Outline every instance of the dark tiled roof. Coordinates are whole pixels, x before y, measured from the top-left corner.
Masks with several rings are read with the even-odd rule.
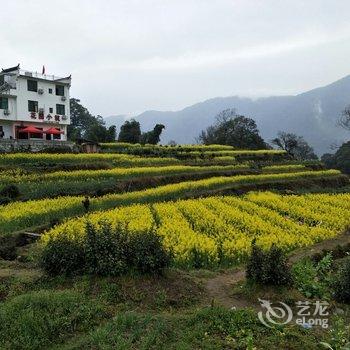
[[[19,69],[20,68],[20,64],[17,65],[17,66],[5,69],[2,69],[2,72],[5,73],[11,72]]]

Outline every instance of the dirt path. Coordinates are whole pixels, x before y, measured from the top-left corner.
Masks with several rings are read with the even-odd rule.
[[[42,272],[39,270],[13,268],[1,268],[0,271],[0,279],[5,278],[10,278],[14,277],[21,278],[38,278],[42,276]]]
[[[0,279],[13,278],[11,277],[26,278],[38,278],[42,276],[43,272],[38,268],[26,263],[21,263],[17,261],[9,261],[1,260],[0,258]]]
[[[229,271],[221,273],[216,276],[205,281],[204,285],[208,296],[208,301],[212,304],[217,304],[229,308],[240,308],[245,307],[250,305],[243,300],[235,298],[233,294],[233,289],[236,284],[245,280],[245,273],[244,269],[240,269],[233,272]]]

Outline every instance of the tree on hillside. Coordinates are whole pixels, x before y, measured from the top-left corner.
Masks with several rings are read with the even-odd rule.
[[[158,143],[160,140],[160,135],[165,127],[163,124],[156,124],[153,130],[143,133],[142,134],[140,138],[140,143],[143,144],[158,144]]]
[[[334,155],[332,154],[324,154],[321,158],[321,159],[325,164],[327,168],[333,168],[338,169],[345,173],[350,174],[350,141],[348,141],[341,146]]]
[[[281,149],[286,151],[289,155],[296,159],[301,160],[307,160],[318,159],[317,155],[315,154],[313,149],[304,139],[304,138],[293,133],[279,132],[277,137],[271,141],[271,143]]]
[[[70,101],[70,115],[71,123],[68,127],[68,136],[69,140],[75,141],[79,138],[85,138],[93,141],[102,142],[111,142],[115,140],[116,133],[115,126],[107,128],[103,119],[100,115],[96,117],[91,114],[86,107],[81,104],[79,99],[72,98]]]
[[[129,121],[125,121],[125,123],[121,126],[120,131],[118,138],[118,142],[137,143],[141,142],[140,141],[141,133],[140,123],[135,120],[136,119],[132,119]]]
[[[70,125],[68,125],[68,136],[70,140],[75,140],[82,137],[85,133],[87,128],[92,124],[93,117],[90,113],[85,107],[80,104],[80,100],[75,98],[70,98]]]
[[[102,116],[97,116],[95,122],[91,124],[91,125],[87,130],[85,134],[85,138],[92,141],[101,142],[114,142],[116,138],[116,126],[113,125],[107,128],[103,119]]]
[[[347,106],[342,113],[342,114],[339,120],[339,125],[345,129],[350,131],[350,106]]]
[[[200,142],[206,145],[213,144],[229,145],[237,148],[254,149],[263,149],[267,148],[267,145],[259,134],[259,132],[256,123],[253,119],[243,116],[237,114],[235,109],[228,109],[221,112],[217,115],[215,124],[202,131],[198,138]]]

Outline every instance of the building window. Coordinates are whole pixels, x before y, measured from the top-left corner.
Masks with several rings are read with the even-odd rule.
[[[0,97],[0,109],[8,109],[8,98],[2,97]]]
[[[49,94],[52,94],[53,93],[53,89],[51,88],[48,89]]]
[[[62,85],[56,85],[56,95],[60,96],[64,96],[64,86]]]
[[[53,113],[53,108],[49,108],[49,113]]]
[[[28,91],[30,91],[37,92],[38,90],[38,82],[34,80],[27,80],[27,85]]]
[[[61,115],[65,115],[65,105],[60,104],[56,104],[56,114]]]
[[[31,112],[38,112],[38,103],[39,102],[35,101],[28,100],[28,111]]]
[[[5,82],[5,77],[6,76],[2,75],[0,77],[0,86],[4,84]]]

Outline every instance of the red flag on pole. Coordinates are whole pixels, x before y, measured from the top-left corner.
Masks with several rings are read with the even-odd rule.
[[[42,72],[43,76],[45,73],[45,66],[43,65]]]

